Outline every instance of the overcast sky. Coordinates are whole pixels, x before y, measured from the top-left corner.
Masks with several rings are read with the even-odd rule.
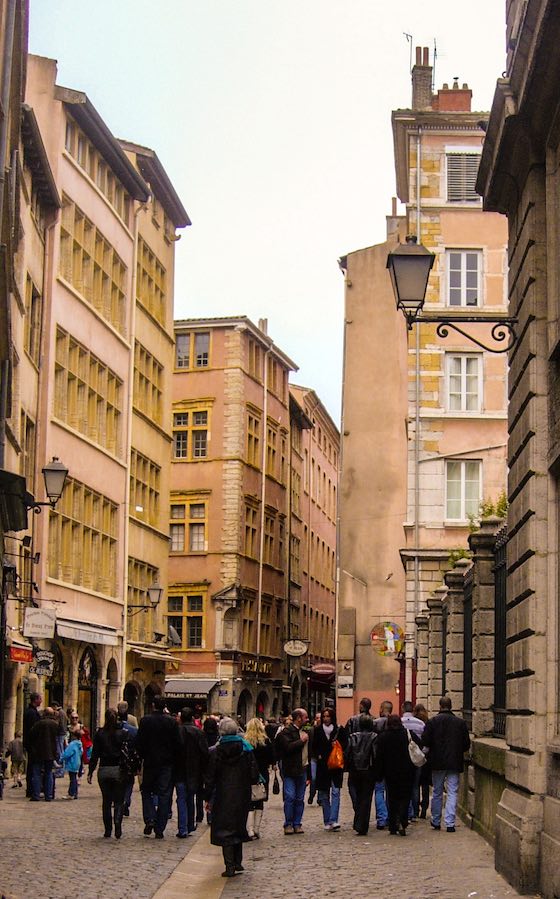
[[[31,0],[30,51],[59,60],[58,84],[85,91],[116,136],[131,139],[156,150],[193,222],[176,245],[175,318],[247,314],[254,322],[268,317],[270,337],[301,367],[292,380],[315,389],[334,418],[339,422],[342,355],[343,278],[336,261],[343,254],[385,240],[385,220],[395,188],[390,110],[410,107],[410,46],[436,47],[435,88],[458,77],[473,89],[473,110],[489,110],[496,81],[505,67],[505,0],[471,0],[467,7],[440,0],[186,0]]]

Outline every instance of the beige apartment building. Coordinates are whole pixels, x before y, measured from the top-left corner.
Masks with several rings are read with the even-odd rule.
[[[155,583],[167,591],[167,505],[171,436],[170,401],[173,354],[173,269],[175,230],[190,221],[156,155],[151,150],[115,139],[86,94],[56,85],[56,62],[29,56],[24,110],[20,219],[23,236],[17,258],[17,288],[12,305],[14,326],[12,400],[7,426],[12,437],[12,470],[23,474],[36,499],[42,499],[38,473],[49,459],[57,456],[69,469],[64,491],[56,507],[28,517],[29,530],[22,542],[21,527],[5,542],[18,561],[17,580],[11,584],[8,606],[10,631],[30,656],[16,664],[6,691],[6,735],[19,723],[27,692],[38,688],[47,700],[77,707],[84,723],[95,728],[105,707],[126,692],[135,712],[140,712],[163,687],[167,660],[164,601],[152,608],[146,590]],[[30,607],[38,607],[43,614],[44,638],[22,620]]]
[[[389,216],[387,243],[348,254],[341,262],[346,281],[345,350],[341,499],[338,697],[350,713],[362,694],[392,699],[396,706],[404,699],[427,701],[427,684],[417,679],[418,644],[416,622],[451,564],[453,551],[464,547],[473,519],[479,518],[481,502],[495,506],[503,497],[506,481],[507,401],[507,362],[505,356],[491,352],[467,338],[469,334],[492,350],[500,349],[487,324],[467,324],[468,313],[495,315],[506,311],[506,223],[501,216],[484,212],[474,186],[482,147],[484,113],[471,111],[471,91],[456,82],[433,93],[428,51],[418,49],[412,76],[412,107],[392,112],[398,199],[405,205],[405,217]],[[386,268],[387,253],[411,233],[436,256],[429,282],[424,313],[449,317],[464,333],[449,328],[445,337],[434,324],[418,324],[408,331],[395,302]]]
[[[188,320],[175,321],[176,354],[173,384],[173,456],[171,480],[168,624],[177,646],[172,650],[179,663],[179,672],[167,678],[166,693],[172,706],[199,705],[202,710],[240,715],[245,720],[255,715],[276,715],[301,700],[303,675],[300,663],[289,665],[283,647],[289,633],[307,639],[312,630],[316,657],[332,663],[332,652],[327,652],[327,622],[317,596],[310,605],[310,590],[302,584],[303,571],[309,575],[311,529],[303,530],[304,485],[302,479],[305,448],[290,426],[295,401],[291,396],[287,378],[297,367],[269,338],[264,320],[257,327],[246,317]],[[314,424],[301,407],[305,399],[312,409],[317,404],[311,391],[302,391],[299,413],[307,428]],[[296,540],[292,540],[292,515],[302,522]],[[292,600],[287,603],[289,575],[295,585]],[[330,611],[331,643],[334,603]],[[303,559],[300,545],[308,540]]]

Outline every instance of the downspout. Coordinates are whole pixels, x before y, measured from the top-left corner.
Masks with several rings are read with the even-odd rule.
[[[411,626],[415,636],[413,661],[416,657],[417,651],[417,637],[415,623],[416,618],[419,612],[420,598],[419,546],[420,534],[419,522],[420,508],[420,487],[419,472],[420,450],[420,401],[421,397],[420,382],[420,326],[416,326],[415,331],[415,429],[414,452],[414,542],[415,546],[414,567],[414,621]],[[417,242],[421,243],[421,129],[419,125],[416,136],[416,226]],[[406,671],[405,683],[406,695],[412,697],[413,674],[412,661]]]
[[[292,429],[291,416],[289,411],[289,419],[290,423],[289,434],[289,451],[287,513],[288,515],[287,542],[287,565],[284,567],[287,572],[285,592],[287,601],[287,610],[286,621],[287,625],[286,638],[288,641],[292,638],[291,615],[291,587],[292,565],[291,540],[292,540],[292,472],[293,460]],[[291,656],[286,655],[286,684],[290,686],[291,680]],[[289,386],[288,389],[288,411],[290,407],[290,403]]]
[[[262,468],[261,481],[261,495],[260,500],[261,504],[258,570],[257,613],[257,623],[256,646],[257,674],[260,656],[261,640],[262,602],[264,540],[266,488],[267,433],[268,411],[268,359],[271,351],[269,347],[264,354],[263,397],[263,434],[261,464]]]
[[[124,504],[123,561],[122,569],[123,573],[122,583],[123,597],[123,626],[121,668],[121,683],[124,689],[126,678],[127,633],[128,611],[128,563],[130,515],[130,457],[132,437],[133,403],[135,352],[134,342],[135,338],[136,301],[138,244],[138,214],[147,208],[147,204],[143,203],[137,207],[134,213],[133,244],[133,252],[131,282],[131,300],[132,304],[130,322],[130,352],[127,403],[126,407],[128,415],[126,438],[126,443],[124,449],[126,465],[125,497]]]
[[[4,199],[6,175],[6,157],[8,138],[8,130],[12,72],[16,6],[18,0],[8,0],[5,23],[5,41],[3,49],[2,79],[0,99],[3,113],[0,123],[0,228],[3,221]],[[4,468],[5,460],[6,425],[8,394],[8,379],[10,367],[9,358],[1,362],[0,413],[0,468]],[[7,289],[6,302],[7,333],[9,342],[11,331],[11,313],[9,297],[9,289]],[[6,247],[2,247],[2,262],[8,270]]]

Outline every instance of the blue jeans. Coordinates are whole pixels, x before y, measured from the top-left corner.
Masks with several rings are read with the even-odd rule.
[[[45,801],[51,801],[54,793],[53,760],[47,760],[32,763],[32,799],[40,800],[41,786],[43,787]],[[43,781],[41,784],[42,778],[42,772],[44,772]]]
[[[312,758],[309,763],[310,769],[310,784],[309,795],[308,800],[310,805],[312,803],[316,793],[316,782],[317,764],[317,760]]]
[[[69,771],[69,782],[68,795],[72,797],[77,799],[78,795],[78,772]]]
[[[376,821],[378,827],[386,827],[388,820],[388,813],[385,794],[385,781],[378,781],[375,785],[375,795]]]
[[[306,773],[300,775],[295,777],[285,777],[283,782],[284,790],[284,826],[300,827],[304,810],[304,799],[306,784]]]
[[[195,821],[195,802],[196,790],[190,790],[185,782],[177,782],[175,785],[178,822],[178,826],[177,830],[179,834],[184,835],[194,832],[196,826]]]
[[[152,824],[156,833],[163,834],[167,824],[171,807],[173,784],[171,766],[163,766],[156,770],[145,770],[141,789],[143,816],[145,825]]]
[[[443,796],[444,784],[447,794],[444,817],[444,822],[446,827],[450,827],[455,825],[460,773],[444,770],[433,770],[432,775],[433,791],[431,805],[431,818],[434,825],[440,825],[442,813]]]
[[[325,825],[338,824],[338,820],[340,805],[340,789],[333,784],[330,790],[319,790],[318,794],[322,809],[323,815],[323,820]]]
[[[409,815],[409,819],[414,819],[418,818],[420,807],[420,781],[422,772],[422,768],[420,767],[415,769],[415,773],[408,815]]]

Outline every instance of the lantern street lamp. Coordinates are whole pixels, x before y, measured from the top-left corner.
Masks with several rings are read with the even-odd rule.
[[[41,507],[48,506],[54,509],[63,492],[64,486],[68,472],[68,468],[55,456],[49,463],[44,466],[42,470],[45,487],[45,491],[49,501],[44,502],[36,501],[32,493],[26,492],[24,501],[27,509],[32,509],[36,513],[41,512]]]
[[[127,612],[131,609],[136,609],[140,611],[147,611],[151,608],[156,609],[162,598],[164,590],[159,583],[156,581],[148,587],[146,591],[149,600],[148,604],[127,604]],[[136,612],[132,614],[137,614]]]
[[[437,323],[436,333],[440,338],[447,338],[450,328],[488,352],[497,353],[505,353],[512,349],[518,340],[514,327],[519,319],[497,314],[464,314],[459,309],[456,315],[443,316],[423,313],[426,291],[430,272],[435,260],[435,255],[418,243],[416,236],[406,236],[406,244],[400,244],[388,254],[387,263],[395,296],[397,310],[403,312],[409,331],[415,323]],[[491,335],[493,342],[503,343],[507,338],[507,343],[504,347],[488,346],[459,326],[464,323],[492,324]]]

